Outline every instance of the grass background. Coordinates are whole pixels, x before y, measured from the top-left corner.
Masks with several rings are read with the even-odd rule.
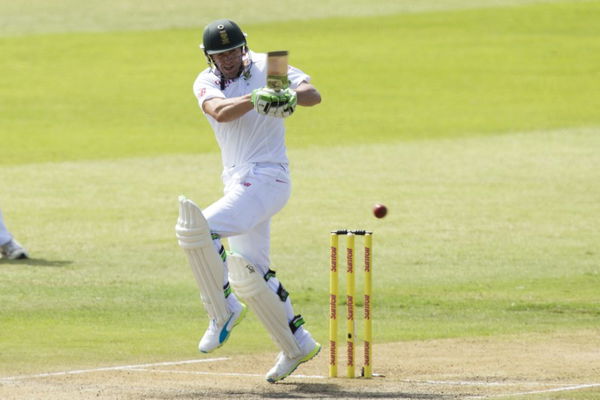
[[[290,48],[292,62],[311,73],[325,100],[314,112],[301,114],[289,127],[289,147],[330,146],[348,141],[354,143],[385,142],[399,140],[593,125],[597,120],[598,66],[600,62],[598,2],[586,3],[556,3],[520,7],[388,15],[369,18],[339,18],[247,25],[250,43],[255,50],[266,51],[275,48]],[[194,100],[189,84],[206,62],[196,46],[200,39],[199,29],[178,29],[162,31],[59,34],[0,38],[0,82],[1,127],[3,146],[12,149],[0,159],[1,164],[209,152],[216,151],[215,140]],[[318,46],[304,34],[310,32],[323,43]]]
[[[284,22],[275,10],[269,22],[249,11],[238,15],[254,51],[290,48],[293,64],[311,74],[325,101],[317,108],[300,110],[287,124],[295,194],[273,224],[273,260],[296,305],[318,340],[327,341],[327,231],[344,226],[375,230],[375,342],[452,337],[491,336],[509,333],[600,329],[600,231],[600,135],[600,50],[600,2],[494,2],[480,9],[470,1],[422,2],[419,9],[399,8],[399,2],[383,2],[368,16],[361,1],[350,2],[343,16],[339,1],[313,3],[308,18]],[[206,322],[188,265],[174,238],[178,194],[183,193],[205,207],[221,194],[219,158],[213,136],[191,93],[191,83],[205,62],[197,47],[203,23],[188,26],[184,20],[191,3],[177,2],[181,21],[165,26],[155,18],[132,17],[120,7],[81,9],[66,0],[52,12],[7,5],[24,19],[7,18],[0,42],[0,186],[0,203],[10,230],[32,251],[32,261],[0,262],[0,372],[4,375],[91,366],[197,357],[196,344]],[[275,349],[254,316],[239,327],[221,355]],[[387,204],[391,212],[385,220],[372,219],[369,208],[376,201]],[[95,9],[97,25],[72,22]],[[201,18],[221,17],[210,7]],[[34,32],[27,17],[42,22]],[[161,15],[156,2],[147,15]],[[137,22],[126,32],[127,18]]]

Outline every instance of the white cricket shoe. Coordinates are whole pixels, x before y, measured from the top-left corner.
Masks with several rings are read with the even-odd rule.
[[[10,241],[0,247],[0,253],[3,257],[11,260],[18,259],[24,259],[28,258],[28,254],[25,248],[22,247],[15,239],[11,239]]]
[[[320,352],[322,346],[309,336],[305,342],[301,347],[303,354],[295,358],[289,358],[282,352],[279,353],[275,366],[266,374],[265,378],[270,384],[282,380],[291,374],[299,365],[312,359]]]
[[[207,329],[199,343],[198,347],[200,352],[204,353],[208,353],[222,346],[230,336],[232,330],[236,326],[243,320],[247,312],[247,307],[244,303],[240,303],[241,307],[236,311],[232,312],[226,323],[221,326],[218,326],[215,320],[211,320]]]

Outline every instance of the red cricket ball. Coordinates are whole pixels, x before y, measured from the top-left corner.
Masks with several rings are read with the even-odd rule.
[[[387,214],[387,208],[385,205],[381,204],[378,203],[373,206],[373,213],[376,218],[384,218]]]

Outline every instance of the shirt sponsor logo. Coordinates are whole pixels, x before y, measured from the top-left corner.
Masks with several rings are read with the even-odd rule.
[[[226,88],[230,85],[236,80],[234,79],[228,79],[223,81],[223,87]],[[214,81],[217,86],[221,85],[221,80],[216,80]]]

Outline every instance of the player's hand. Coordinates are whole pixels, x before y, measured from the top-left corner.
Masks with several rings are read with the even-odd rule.
[[[251,101],[255,109],[259,114],[268,115],[268,113],[271,108],[279,106],[280,98],[275,90],[267,88],[260,88],[252,91],[251,97]]]
[[[256,111],[261,114],[281,118],[285,118],[293,113],[297,104],[297,96],[295,91],[288,88],[283,90],[277,91],[267,88],[262,88],[260,89],[256,89],[252,92],[251,101]]]
[[[278,92],[282,100],[277,107],[271,107],[268,112],[268,115],[275,117],[282,118],[288,117],[294,113],[297,103],[297,95],[295,91],[289,88],[284,89]]]

